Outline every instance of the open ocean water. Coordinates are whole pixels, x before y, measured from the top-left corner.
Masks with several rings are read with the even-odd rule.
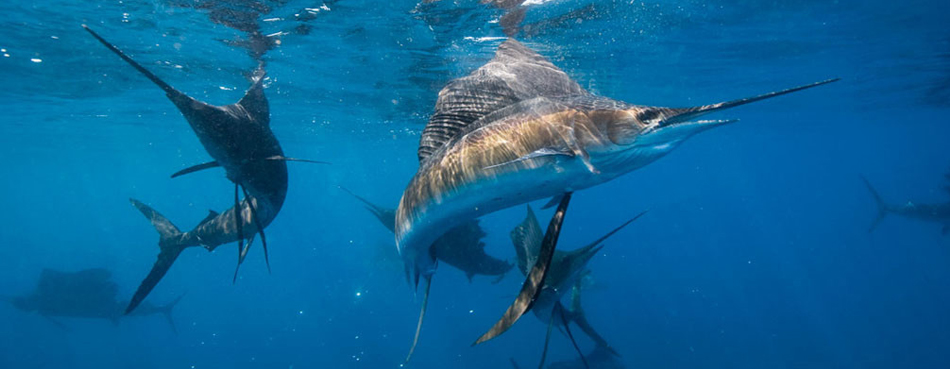
[[[289,189],[283,209],[266,231],[273,272],[269,275],[257,240],[233,285],[236,246],[227,243],[211,253],[199,248],[187,248],[146,301],[160,305],[184,296],[173,312],[177,335],[161,316],[122,317],[117,324],[101,319],[48,318],[0,302],[0,368],[397,368],[408,351],[423,295],[406,282],[391,234],[341,186],[385,207],[394,207],[418,166],[415,147],[442,86],[486,63],[503,40],[506,8],[476,1],[138,0],[79,2],[40,0],[0,3],[0,297],[26,295],[35,289],[43,269],[73,272],[93,268],[107,269],[126,302],[156,260],[158,234],[127,199],[139,198],[185,229],[233,205],[233,186],[219,168],[170,179],[173,172],[211,159],[183,118],[158,88],[82,30],[88,25],[171,85],[202,101],[225,106],[241,98],[259,58],[266,64],[272,128],[287,156],[330,162],[330,166],[289,162]],[[650,212],[611,238],[590,263],[582,302],[589,321],[621,356],[615,360],[627,368],[949,368],[950,359],[950,237],[942,224],[889,215],[870,233],[878,208],[860,177],[865,176],[889,203],[950,203],[950,163],[950,3],[943,1],[529,1],[516,38],[546,57],[592,93],[636,104],[691,107],[838,77],[837,83],[715,114],[741,122],[701,133],[658,161],[615,180],[575,193],[557,248],[567,250],[584,245],[642,210]],[[504,335],[474,348],[469,345],[499,318],[524,281],[515,269],[495,285],[493,276],[467,276],[442,263],[435,279],[420,342],[409,368],[484,368],[537,367],[546,324],[529,313]],[[522,205],[482,217],[487,254],[514,262],[509,230],[525,217]],[[547,363],[576,360],[577,354],[566,336],[554,330]],[[595,344],[574,329],[581,351],[589,353]],[[532,203],[545,226],[552,211]]]

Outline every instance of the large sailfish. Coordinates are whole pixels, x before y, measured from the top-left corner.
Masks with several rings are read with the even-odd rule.
[[[243,261],[256,233],[260,235],[266,263],[270,271],[266,238],[263,230],[273,221],[284,203],[288,186],[287,160],[308,161],[285,157],[279,143],[270,128],[269,104],[264,94],[263,82],[265,73],[262,64],[253,74],[251,86],[239,102],[224,106],[210,105],[186,95],[160,79],[89,28],[83,25],[84,29],[109,49],[161,88],[186,119],[213,161],[193,166],[174,173],[173,177],[215,167],[223,168],[228,179],[234,183],[234,206],[220,214],[213,211],[191,231],[184,232],[152,208],[137,200],[131,199],[132,204],[149,219],[160,235],[160,252],[154,266],[138,288],[126,309],[126,314],[135,309],[163,277],[183,250],[189,247],[202,246],[210,251],[223,244],[238,242],[238,267]]]
[[[829,83],[834,79],[742,99],[695,107],[673,108],[636,105],[590,94],[544,57],[510,38],[499,46],[493,59],[467,76],[451,81],[440,91],[435,110],[423,132],[418,149],[420,167],[403,192],[396,216],[396,246],[404,261],[407,278],[417,285],[421,276],[425,281],[426,295],[437,265],[431,249],[432,242],[454,226],[492,212],[539,199],[550,198],[559,205],[539,253],[539,259],[530,271],[519,295],[500,320],[474,344],[482,343],[504,332],[528,310],[541,291],[571,193],[609,181],[657,160],[697,133],[729,123],[734,120],[700,120],[701,115]],[[425,296],[410,357],[418,338],[427,303]]]

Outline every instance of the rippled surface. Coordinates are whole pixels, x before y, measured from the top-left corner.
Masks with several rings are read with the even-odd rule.
[[[159,302],[188,292],[176,314],[181,334],[173,336],[159,319],[130,320],[114,327],[108,322],[70,321],[65,332],[37,317],[0,305],[0,319],[11,333],[0,339],[0,367],[390,367],[398,364],[408,348],[418,306],[402,277],[401,266],[384,257],[393,237],[338,187],[346,187],[381,204],[394,205],[416,167],[416,144],[442,85],[484,64],[504,39],[507,8],[473,1],[280,1],[126,0],[89,3],[52,1],[0,3],[0,108],[4,112],[0,137],[0,208],[0,296],[30,290],[43,267],[70,270],[100,267],[111,269],[124,293],[130,293],[154,260],[156,235],[125,199],[142,198],[185,229],[229,204],[231,186],[218,171],[169,180],[171,172],[208,160],[192,131],[160,91],[81,30],[86,23],[176,88],[209,103],[227,104],[240,98],[258,56],[267,66],[273,129],[289,156],[330,161],[332,166],[291,165],[289,201],[268,232],[274,275],[268,276],[256,248],[235,287],[230,284],[234,254],[189,249],[154,293]],[[858,176],[867,176],[889,201],[944,202],[950,91],[950,30],[944,25],[948,6],[939,1],[731,1],[529,1],[516,37],[546,56],[593,93],[639,104],[682,106],[720,101],[840,76],[835,85],[722,113],[743,122],[696,137],[668,157],[644,169],[576,196],[562,236],[564,248],[576,248],[642,209],[652,211],[613,240],[592,263],[594,286],[585,297],[585,309],[628,367],[945,367],[950,363],[948,243],[937,225],[889,217],[873,235],[865,232],[876,211]],[[531,368],[539,354],[545,326],[535,318],[526,319],[498,341],[472,349],[467,346],[500,315],[521,282],[510,275],[497,285],[442,268],[434,284],[427,322],[413,367],[507,367],[509,356]],[[524,216],[519,207],[485,218],[487,252],[512,260],[508,231]],[[550,361],[575,359],[568,341],[555,333]]]

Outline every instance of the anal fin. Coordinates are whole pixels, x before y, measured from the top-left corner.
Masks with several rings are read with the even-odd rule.
[[[271,272],[271,268],[269,262],[269,257],[267,244],[266,237],[264,232],[264,228],[257,215],[256,205],[256,200],[248,194],[247,190],[243,187],[242,188],[245,199],[251,212],[251,216],[257,228],[257,230],[261,237],[263,251],[264,253],[265,262],[269,275]]]
[[[403,364],[404,365],[408,364],[411,359],[417,345],[420,335],[427,307],[431,284],[432,276],[427,276],[429,277],[425,277],[425,290],[419,317],[416,329],[412,343],[408,354]]]
[[[498,336],[506,331],[525,313],[531,308],[542,288],[553,256],[566,211],[571,198],[571,193],[566,193],[561,200],[557,210],[553,216],[550,222],[540,248],[537,261],[529,272],[520,292],[513,303],[508,308],[501,319],[497,321],[493,327],[474,342],[473,346],[482,343]]]
[[[247,252],[244,245],[243,220],[241,214],[243,210],[240,205],[239,192],[239,184],[235,183],[234,198],[234,219],[238,235],[238,261],[232,282],[232,284],[236,283],[236,279],[238,274],[238,270]]]
[[[558,315],[561,317],[561,321],[564,327],[566,333],[584,365],[585,369],[591,369],[583,353],[580,349],[575,340],[569,326],[569,321],[566,316],[567,312],[559,301],[555,303],[554,311],[552,313],[552,319],[554,315]]]
[[[543,209],[548,209],[557,206],[560,202],[563,196],[564,195],[559,195],[553,197],[546,203],[540,208]]]
[[[541,357],[539,363],[538,368],[543,369],[546,361],[546,356],[548,351],[549,343],[554,324],[554,312],[552,311],[550,318],[549,316],[549,321],[547,325],[546,334]]]
[[[241,248],[239,246],[239,251],[238,260],[233,278],[232,283],[236,283],[236,280],[240,266],[242,265],[245,259],[254,240],[254,235],[248,238]]]

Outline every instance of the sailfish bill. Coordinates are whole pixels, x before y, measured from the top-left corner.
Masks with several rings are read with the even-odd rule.
[[[715,112],[771,98],[796,92],[839,81],[841,78],[833,78],[808,84],[762,94],[756,96],[743,98],[712,104],[687,108],[675,108],[671,109],[674,113],[662,120],[659,125],[662,126],[686,122],[694,118]],[[709,122],[710,123],[728,123],[735,120],[721,120],[723,121]]]
[[[561,228],[572,194],[568,191],[561,199],[557,209],[549,224],[536,261],[528,275],[519,294],[500,319],[493,327],[474,342],[473,346],[485,342],[498,336],[506,331],[525,313],[530,310],[542,288],[554,253]]]

